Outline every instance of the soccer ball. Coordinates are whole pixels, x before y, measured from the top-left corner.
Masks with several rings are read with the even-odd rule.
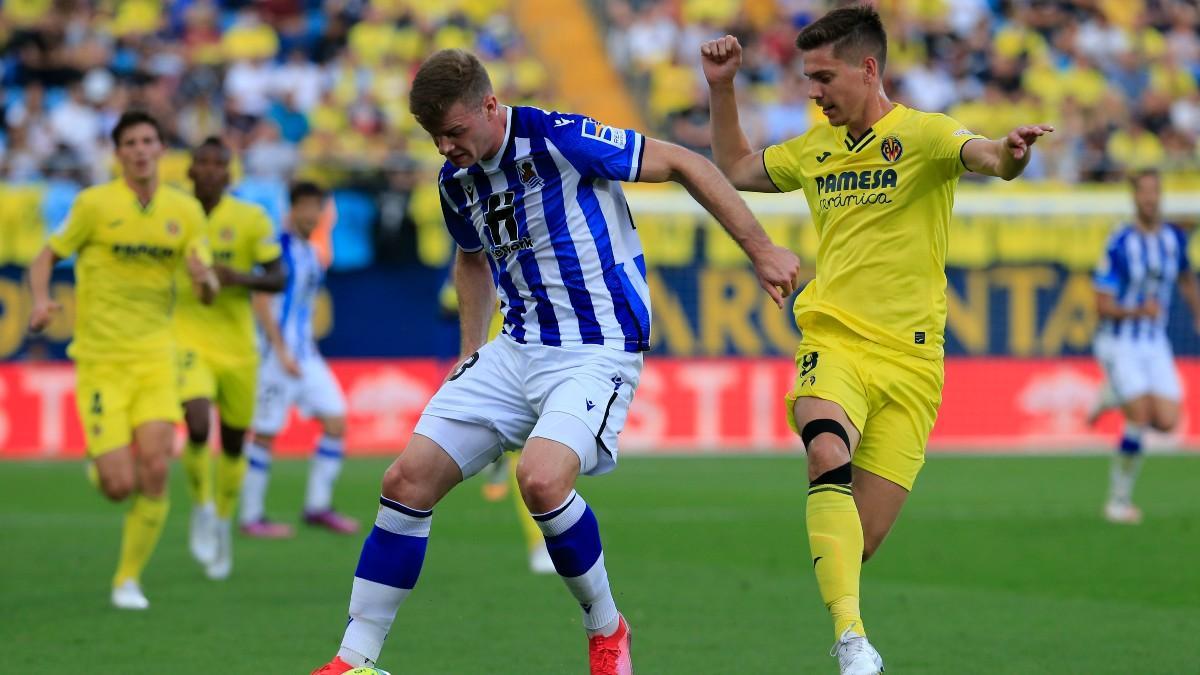
[[[386,671],[371,667],[360,667],[346,672],[344,675],[391,675]]]

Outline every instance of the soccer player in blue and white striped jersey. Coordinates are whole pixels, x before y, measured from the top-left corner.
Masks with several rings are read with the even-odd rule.
[[[1109,497],[1105,509],[1105,518],[1118,523],[1138,523],[1142,514],[1132,502],[1132,492],[1141,461],[1142,435],[1147,426],[1166,433],[1174,428],[1179,418],[1181,387],[1166,330],[1172,296],[1176,285],[1189,306],[1200,334],[1200,286],[1188,260],[1186,235],[1176,226],[1163,222],[1160,215],[1161,183],[1158,172],[1145,169],[1132,177],[1136,217],[1134,222],[1123,225],[1111,235],[1094,277],[1099,323],[1094,349],[1125,416],[1124,431],[1112,466]]]
[[[747,253],[765,290],[780,304],[795,288],[800,264],[794,253],[773,245],[739,196],[714,165],[693,152],[579,115],[500,105],[479,59],[461,50],[443,50],[430,57],[417,72],[410,94],[411,110],[447,161],[439,176],[444,216],[458,247],[455,276],[462,332],[461,361],[427,406],[405,451],[385,473],[377,520],[364,545],[354,579],[348,623],[338,656],[315,673],[334,675],[376,661],[399,607],[417,581],[423,562],[433,507],[453,486],[482,469],[506,449],[524,448],[517,471],[519,489],[543,534],[555,567],[582,610],[582,623],[589,636],[590,672],[594,675],[630,674],[629,627],[618,611],[609,585],[596,515],[574,488],[577,475],[606,473],[616,465],[617,441],[642,370],[642,353],[650,347],[651,313],[642,249],[619,182],[679,182],[722,224]],[[504,324],[501,336],[485,342],[498,288]]]
[[[282,538],[292,535],[291,526],[267,520],[264,509],[274,439],[283,429],[293,404],[307,417],[315,417],[323,429],[310,468],[304,507],[304,522],[344,534],[357,532],[358,522],[335,511],[332,504],[333,487],[342,467],[346,404],[339,383],[318,351],[313,332],[313,313],[325,271],[310,237],[317,226],[326,203],[326,193],[317,185],[301,182],[291,188],[289,225],[279,238],[288,279],[283,293],[268,299],[255,297],[255,310],[265,335],[253,427],[254,437],[246,449],[249,465],[243,486],[240,518],[242,534],[265,538]]]

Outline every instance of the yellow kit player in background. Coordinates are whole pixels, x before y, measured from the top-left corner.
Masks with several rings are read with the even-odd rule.
[[[842,673],[867,674],[882,672],[883,660],[867,640],[858,605],[861,563],[873,555],[891,529],[924,461],[924,450],[940,403],[943,380],[943,337],[946,314],[946,249],[955,188],[964,170],[1011,180],[1025,170],[1034,141],[1053,127],[1023,125],[999,140],[985,140],[944,115],[924,113],[891,102],[881,86],[888,44],[878,14],[868,6],[834,10],[802,30],[797,39],[809,92],[829,121],[781,144],[754,151],[739,126],[733,81],[741,60],[741,47],[732,35],[701,45],[702,65],[710,87],[714,160],[738,189],[764,192],[804,190],[818,238],[815,277],[795,301],[795,316],[804,336],[797,354],[798,378],[787,398],[789,422],[807,447],[809,483],[806,522],[819,591],[835,623],[835,652]]]
[[[258,357],[250,291],[281,292],[285,283],[280,246],[268,214],[260,207],[226,194],[230,179],[230,151],[219,138],[211,137],[194,149],[188,175],[193,183],[193,192],[207,216],[206,232],[221,290],[211,305],[206,305],[187,295],[180,297],[174,320],[180,390],[188,438],[182,457],[193,505],[189,537],[190,551],[212,579],[226,579],[232,570],[232,518],[247,466],[242,445],[254,411]],[[209,445],[212,405],[215,400],[219,414],[221,451],[216,470],[215,504]]]
[[[80,192],[63,227],[55,233],[29,269],[33,301],[30,328],[40,332],[61,308],[50,298],[49,283],[54,263],[77,254],[75,336],[67,352],[76,363],[76,399],[88,453],[95,465],[101,492],[114,502],[134,498],[125,518],[118,565],[112,589],[112,603],[120,609],[145,609],[149,606],[140,586],[141,574],[159,539],[167,513],[166,480],[175,424],[180,419],[171,320],[176,295],[192,292],[203,302],[213,302],[220,284],[208,265],[211,259],[204,238],[204,216],[198,203],[186,193],[158,185],[158,162],[164,150],[161,129],[154,118],[142,112],[125,112],[111,132],[123,178]],[[175,289],[178,269],[184,268],[189,289]]]

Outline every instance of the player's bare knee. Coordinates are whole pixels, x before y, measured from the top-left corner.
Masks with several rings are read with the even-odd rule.
[[[432,476],[427,476],[417,467],[411,466],[411,462],[403,462],[403,456],[393,462],[385,472],[382,480],[381,491],[382,496],[415,509],[431,509],[441,497],[436,494],[432,485],[436,482]]]
[[[810,482],[827,473],[845,465],[850,461],[850,435],[842,424],[832,419],[825,418],[808,421],[801,430],[801,438],[805,446],[808,458],[808,472]]]
[[[135,486],[134,478],[132,474],[123,474],[114,473],[107,475],[101,475],[99,481],[100,492],[109,500],[115,502],[120,502],[125,500],[134,492]]]
[[[339,438],[344,436],[346,429],[346,421],[344,417],[339,416],[337,417],[329,417],[322,420],[323,433],[329,436]]]
[[[165,454],[155,453],[141,459],[139,466],[139,471],[141,479],[141,491],[152,496],[157,496],[165,490],[169,469],[169,460]]]
[[[1167,412],[1159,411],[1151,420],[1150,425],[1154,430],[1163,433],[1167,433],[1173,431],[1178,423],[1179,416],[1177,412],[1173,411]]]
[[[522,462],[517,469],[517,481],[522,497],[530,511],[534,513],[546,513],[558,507],[569,494],[573,487],[574,477],[558,475],[545,467],[531,466]]]

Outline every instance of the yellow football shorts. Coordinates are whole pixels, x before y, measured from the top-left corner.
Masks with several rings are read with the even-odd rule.
[[[821,315],[809,315],[796,356],[797,374],[795,385],[786,397],[788,422],[794,432],[799,433],[794,416],[794,403],[798,397],[815,397],[838,403],[863,436],[852,457],[852,464],[911,490],[924,461],[925,448],[940,405],[944,376],[943,360],[928,360],[892,349],[863,338],[832,318]]]
[[[191,348],[180,346],[177,352],[179,388],[179,402],[202,399],[215,401],[223,425],[237,429],[248,429],[253,419],[258,368],[256,360],[215,358]]]
[[[169,356],[159,360],[135,361],[80,361],[76,363],[76,401],[89,456],[93,458],[131,444],[133,429],[145,423],[155,421],[178,422],[181,418],[174,366]]]

